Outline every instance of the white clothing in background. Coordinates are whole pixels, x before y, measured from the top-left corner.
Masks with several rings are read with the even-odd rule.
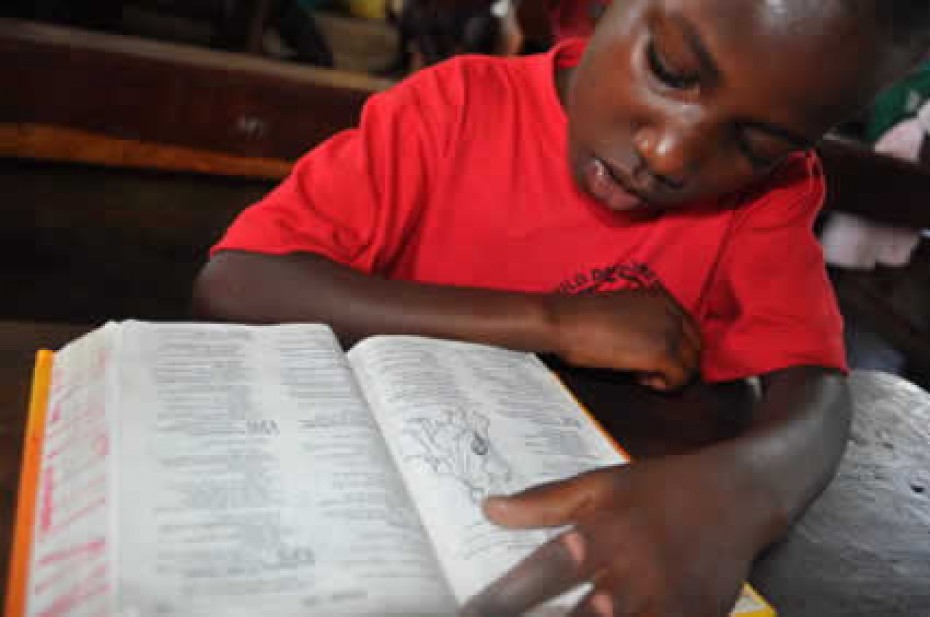
[[[828,220],[821,237],[827,264],[854,269],[873,269],[876,265],[902,266],[907,264],[913,251],[922,239],[920,230],[892,226],[876,223],[855,215],[835,211]],[[884,134],[875,145],[876,152],[911,161],[918,161],[922,141],[930,134],[930,100],[923,105],[917,116],[896,125]]]

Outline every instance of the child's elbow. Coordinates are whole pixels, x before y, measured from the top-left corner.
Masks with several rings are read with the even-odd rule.
[[[193,316],[199,319],[222,321],[234,321],[243,320],[243,283],[237,275],[236,269],[227,255],[220,253],[209,260],[201,270],[193,284],[191,309]]]
[[[833,409],[835,414],[837,414],[844,433],[848,438],[850,432],[853,413],[853,403],[852,392],[846,376],[841,373],[835,373],[836,387],[833,400]]]

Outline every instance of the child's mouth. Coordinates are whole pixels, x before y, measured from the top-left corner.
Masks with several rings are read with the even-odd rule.
[[[631,188],[626,187],[619,176],[613,172],[607,164],[598,158],[592,157],[585,167],[585,179],[592,196],[610,210],[622,212],[638,209],[648,205],[641,197],[635,194]]]

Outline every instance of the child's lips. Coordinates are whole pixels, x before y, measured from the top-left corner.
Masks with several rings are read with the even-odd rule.
[[[619,211],[628,211],[637,209],[646,205],[642,199],[623,186],[616,175],[612,173],[607,164],[597,158],[591,158],[585,169],[585,177],[589,190],[593,196],[610,210]]]

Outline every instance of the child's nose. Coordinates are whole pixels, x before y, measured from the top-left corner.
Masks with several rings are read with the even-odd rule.
[[[695,125],[669,124],[663,126],[643,126],[635,133],[633,141],[638,154],[653,175],[674,188],[682,188],[695,173],[700,164],[706,140],[701,135],[700,127]]]

